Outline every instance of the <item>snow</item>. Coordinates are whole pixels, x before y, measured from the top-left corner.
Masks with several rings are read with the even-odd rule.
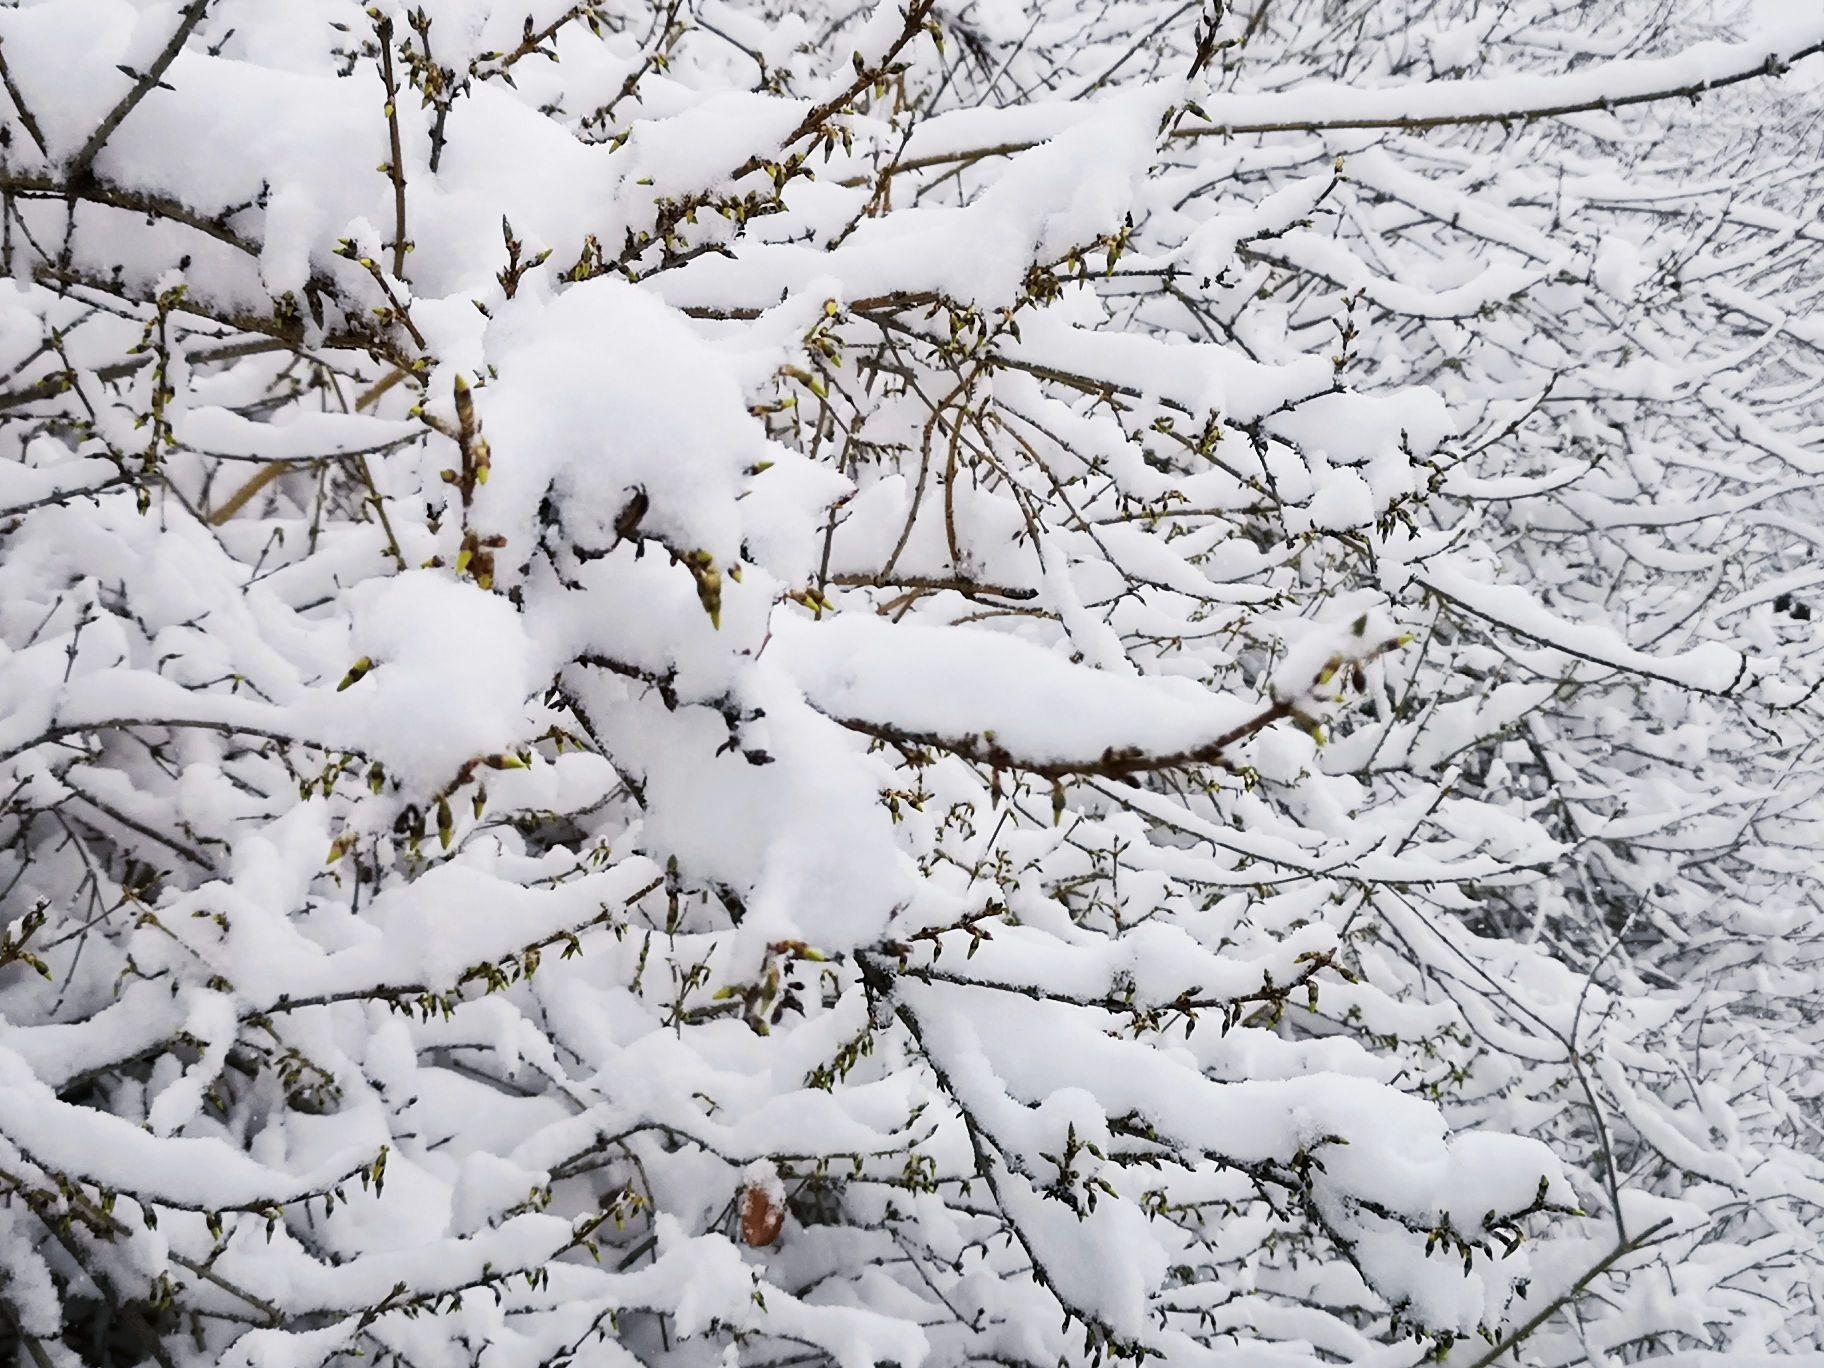
[[[1242,724],[1252,711],[1237,700],[1218,699],[1182,680],[1128,680],[1076,666],[1026,642],[989,632],[960,633],[915,626],[894,626],[865,618],[814,623],[788,618],[776,624],[770,650],[817,710],[839,720],[904,731],[914,736],[975,737],[984,748],[999,749],[1031,766],[1093,767],[1103,756],[1180,754],[1207,746]]]
[[[1634,649],[1610,630],[1568,622],[1548,610],[1521,586],[1480,584],[1471,574],[1426,579],[1429,587],[1474,613],[1531,640],[1595,662],[1667,680],[1704,692],[1727,693],[1743,680],[1746,663],[1742,653],[1712,641],[1675,655],[1656,655]]]
[[[491,328],[487,355],[499,374],[479,395],[482,431],[497,454],[495,474],[477,502],[477,515],[520,556],[532,542],[538,504],[553,488],[564,504],[570,535],[592,549],[612,544],[616,519],[636,490],[651,500],[645,524],[679,551],[707,550],[722,564],[739,555],[739,536],[731,504],[747,470],[769,458],[769,447],[748,420],[739,388],[683,321],[646,293],[604,278],[565,291],[536,314],[536,327],[504,320],[497,338]]]
[[[35,1365],[94,1359],[97,1306],[123,1353],[185,1368],[373,1361],[486,1368],[1163,1363],[1228,1368],[1475,1362],[1517,1330],[1516,1361],[1720,1368],[1817,1360],[1820,1220],[1820,641],[1817,165],[1806,144],[1824,23],[1804,7],[1619,0],[1240,9],[1213,22],[1156,1],[818,4],[297,0],[281,7],[67,0],[0,8],[0,1189],[0,1321]]]
[[[518,615],[505,600],[429,571],[415,571],[360,585],[352,592],[349,666],[362,659],[374,662],[358,681],[337,692],[323,690],[298,709],[301,721],[347,737],[350,747],[377,760],[416,788],[449,781],[468,759],[510,751],[526,739],[530,724],[522,720],[532,687],[526,666],[531,650]]]

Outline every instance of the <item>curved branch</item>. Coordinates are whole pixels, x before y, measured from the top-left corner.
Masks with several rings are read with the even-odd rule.
[[[1149,755],[1133,750],[1108,750],[1096,758],[1046,760],[1013,754],[989,732],[951,736],[905,731],[888,724],[861,719],[832,716],[831,720],[846,728],[900,746],[938,750],[997,769],[1017,769],[1055,780],[1078,775],[1118,779],[1142,773],[1212,764],[1234,770],[1223,752],[1298,711],[1297,700],[1282,698],[1209,742],[1176,753]]]
[[[1699,96],[1743,82],[1778,75],[1797,62],[1824,51],[1824,21],[1811,21],[1799,37],[1775,49],[1764,40],[1733,44],[1721,50],[1735,61],[1705,63],[1717,45],[1703,45],[1668,58],[1622,61],[1559,76],[1430,82],[1368,91],[1340,86],[1258,94],[1224,94],[1205,103],[1210,122],[1174,128],[1165,136],[1174,140],[1281,133],[1380,130],[1421,131],[1440,127],[1522,123]],[[1041,145],[1045,137],[907,158],[877,172],[882,177],[1013,154]],[[1328,93],[1341,107],[1329,117],[1311,117],[1307,112]],[[1706,64],[1722,67],[1718,74],[1705,74]]]

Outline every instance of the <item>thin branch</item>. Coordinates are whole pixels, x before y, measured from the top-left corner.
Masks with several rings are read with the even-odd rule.
[[[403,165],[403,154],[397,107],[399,89],[394,68],[392,49],[393,24],[390,18],[382,17],[376,21],[376,33],[380,47],[381,71],[386,97],[384,109],[389,137],[389,159],[386,170],[393,189],[395,224],[394,238],[391,244],[392,258],[391,272],[395,279],[403,280],[405,259],[410,246],[407,236],[406,186]]]
[[[145,728],[206,730],[229,736],[245,736],[286,745],[304,746],[327,752],[361,754],[349,747],[337,743],[312,739],[261,727],[212,719],[160,717],[115,717],[79,722],[53,724],[36,736],[8,747],[0,752],[0,764],[38,746],[60,742],[91,732]]]
[[[1431,82],[1419,87],[1342,91],[1371,110],[1364,114],[1325,118],[1288,117],[1297,109],[1310,104],[1318,92],[1303,89],[1267,95],[1225,96],[1240,108],[1285,109],[1286,117],[1246,118],[1176,127],[1166,137],[1179,140],[1292,132],[1315,133],[1356,130],[1418,131],[1450,126],[1523,123],[1679,99],[1694,100],[1707,93],[1754,79],[1779,75],[1793,64],[1824,51],[1824,37],[1787,54],[1769,54],[1755,50],[1752,61],[1724,74],[1695,80],[1680,79],[1647,90],[1552,99],[1548,92],[1541,104],[1496,109],[1448,108],[1449,101],[1461,94],[1463,104],[1472,106],[1486,81]],[[1039,146],[1043,137],[899,160],[876,174],[885,176],[1015,154]],[[1548,87],[1560,83],[1579,91],[1591,84],[1589,71],[1566,77],[1529,78],[1528,84]],[[1433,113],[1400,113],[1391,107],[1422,92],[1428,103],[1444,106]],[[856,176],[844,184],[865,184],[869,178]],[[1675,69],[1678,57],[1664,60]]]
[[[0,1314],[4,1314],[15,1335],[24,1346],[35,1368],[55,1368],[54,1363],[41,1342],[33,1335],[26,1331],[8,1302],[0,1298]]]
[[[1149,772],[1213,764],[1230,768],[1224,752],[1298,710],[1296,701],[1279,700],[1209,742],[1177,752],[1152,756],[1135,750],[1108,749],[1100,757],[1053,760],[1017,756],[987,732],[953,736],[905,731],[892,725],[863,719],[834,716],[830,719],[847,728],[896,745],[939,750],[998,769],[1015,769],[1053,779],[1075,776],[1118,778]]]
[[[1619,1243],[1608,1254],[1589,1269],[1563,1293],[1510,1333],[1467,1368],[1490,1368],[1505,1354],[1525,1339],[1551,1316],[1576,1297],[1591,1282],[1622,1258],[1645,1245],[1652,1237],[1673,1223],[1668,1216],[1637,1236]]]
[[[160,85],[162,78],[206,13],[210,0],[190,0],[183,13],[178,26],[165,47],[125,96],[107,115],[67,166],[67,174],[70,182],[78,182],[86,177],[96,157],[117,129],[151,90]]]
[[[564,28],[579,18],[599,12],[601,8],[600,0],[580,0],[542,28],[534,30],[528,15],[520,43],[509,53],[492,52],[480,54],[470,65],[470,77],[483,81],[505,75],[513,66],[526,57],[541,53],[555,61],[555,54],[545,46]]]
[[[49,152],[40,126],[15,83],[5,59],[3,44],[0,44],[0,79],[18,114],[21,123],[41,154],[49,161]]]
[[[237,233],[225,223],[222,215],[212,216],[167,195],[124,187],[92,174],[57,176],[7,172],[0,175],[0,188],[25,198],[35,197],[76,200],[177,222],[203,233],[255,259],[262,251],[260,244]]]
[[[1028,601],[1038,598],[1038,592],[1034,588],[992,584],[959,577],[933,577],[882,573],[840,573],[829,576],[828,582],[843,587],[904,588],[933,591],[952,591],[970,597],[986,595],[1020,601]]]
[[[228,360],[284,349],[288,344],[282,340],[261,338],[204,349],[189,354],[186,359],[188,365],[195,366],[215,361]],[[20,390],[0,394],[0,413],[42,399],[54,398],[71,388],[69,372],[61,370]],[[90,373],[99,382],[110,383],[127,377],[151,362],[151,356],[143,355],[98,368]]]
[[[267,464],[252,476],[219,507],[209,514],[208,522],[212,526],[222,526],[235,517],[238,512],[271,483],[288,471],[295,468],[295,463],[286,461],[275,461]]]
[[[812,108],[780,144],[782,153],[806,137],[821,130],[829,118],[849,106],[854,99],[889,73],[900,53],[923,28],[925,20],[933,8],[935,0],[914,0],[906,12],[903,30],[879,60],[858,70],[856,76],[844,90]],[[766,165],[765,159],[754,155],[732,173],[729,179],[737,181]]]

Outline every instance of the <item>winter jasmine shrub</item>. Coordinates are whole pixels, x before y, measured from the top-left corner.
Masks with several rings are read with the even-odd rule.
[[[1824,453],[1817,13],[1666,0],[1217,0],[975,0],[518,0],[44,0],[0,9],[0,1347],[26,1365],[964,1366],[1158,1361],[1176,1368],[1824,1364],[1820,651],[1811,618]]]

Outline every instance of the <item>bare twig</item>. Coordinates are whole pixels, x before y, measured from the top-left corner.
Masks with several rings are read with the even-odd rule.
[[[1622,1258],[1645,1245],[1653,1237],[1673,1222],[1669,1216],[1631,1239],[1621,1241],[1608,1254],[1589,1269],[1563,1293],[1538,1311],[1524,1323],[1512,1331],[1468,1368],[1490,1368],[1505,1354],[1525,1339],[1552,1315],[1572,1300],[1591,1282]]]
[[[1528,123],[1547,119],[1680,99],[1694,100],[1707,93],[1752,80],[1778,75],[1793,64],[1824,50],[1824,42],[1816,42],[1787,55],[1766,58],[1719,76],[1627,94],[1587,97],[1519,108],[1446,111],[1429,115],[1378,114],[1324,119],[1276,119],[1181,125],[1165,135],[1172,140],[1184,140],[1290,132],[1316,133],[1357,130],[1419,131],[1450,126]],[[1036,138],[900,160],[875,174],[888,177],[909,172],[1015,154],[1038,147],[1044,139]],[[866,184],[870,177],[852,177],[843,184]],[[1434,91],[1448,83],[1430,83],[1427,88]],[[1386,97],[1387,90],[1363,93]]]
[[[395,223],[395,233],[391,244],[392,258],[391,273],[397,279],[403,279],[405,258],[410,246],[407,236],[406,186],[403,165],[403,155],[397,108],[398,88],[392,53],[393,24],[390,18],[382,17],[376,20],[376,33],[380,50],[381,73],[386,95],[384,110],[389,135],[389,159],[386,169],[393,188]]]
[[[265,488],[293,467],[292,463],[284,461],[274,461],[266,465],[245,482],[234,494],[210,514],[208,521],[213,526],[223,526]]]
[[[0,79],[18,114],[21,123],[41,154],[49,160],[49,152],[40,126],[16,85],[5,60],[3,44],[0,44]]]
[[[209,0],[191,0],[183,12],[178,26],[165,47],[124,97],[109,112],[67,166],[67,175],[71,182],[80,181],[87,175],[95,159],[112,135],[150,91],[160,84],[163,76],[203,18],[208,8]]]

